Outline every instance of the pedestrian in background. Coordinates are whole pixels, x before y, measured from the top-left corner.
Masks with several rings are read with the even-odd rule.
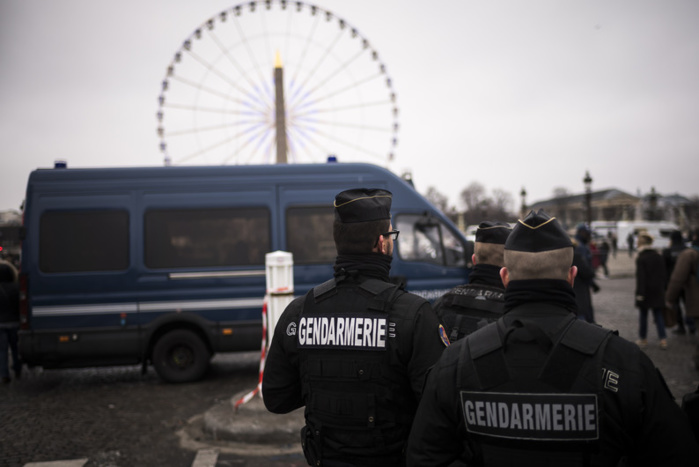
[[[595,271],[592,264],[592,255],[588,245],[591,238],[591,233],[586,224],[579,224],[576,229],[576,233],[573,243],[574,247],[573,264],[578,269],[577,277],[573,286],[577,303],[577,317],[590,323],[594,323],[594,311],[592,297],[592,291],[597,292],[600,290],[595,280]]]
[[[675,265],[681,252],[687,248],[681,232],[677,230],[671,232],[670,241],[670,246],[664,249],[662,253],[665,262],[666,270],[666,276],[668,283],[674,270]],[[678,299],[673,302],[671,308],[675,312],[678,328],[672,332],[682,335],[687,333],[686,328],[693,335],[696,330],[693,318],[683,316],[684,291],[680,291]]]
[[[504,244],[511,230],[510,225],[506,223],[485,221],[480,223],[476,231],[474,249],[472,260],[474,266],[469,275],[468,284],[455,287],[437,300],[434,304],[433,309],[445,327],[451,343],[497,319],[501,316],[504,310],[504,288],[500,275],[500,270],[503,265]]]
[[[616,258],[618,240],[616,232],[612,231],[609,231],[607,235],[608,236],[613,258]]]
[[[11,381],[9,369],[9,353],[11,353],[12,359],[12,367],[16,379],[20,378],[22,365],[18,353],[19,306],[19,296],[17,280],[17,271],[10,263],[0,260],[0,376],[2,383],[8,383]]]
[[[602,238],[600,242],[599,251],[600,266],[602,269],[603,274],[602,278],[607,279],[609,276],[608,261],[610,249],[610,245],[606,238]]]
[[[301,433],[303,450],[309,465],[330,467],[365,466],[403,466],[406,442],[428,370],[438,359],[448,342],[445,332],[428,301],[388,281],[395,240],[400,232],[392,230],[390,210],[392,193],[381,189],[354,189],[339,193],[335,199],[335,219],[333,233],[337,254],[334,278],[312,289],[289,304],[277,323],[263,374],[262,393],[266,408],[273,413],[287,413],[305,405],[305,426]]]
[[[645,353],[610,330],[577,320],[574,313],[576,305],[572,288],[577,268],[571,266],[573,250],[569,237],[556,220],[539,211],[531,213],[514,228],[505,245],[504,267],[501,274],[505,288],[505,314],[497,321],[469,335],[448,347],[429,374],[409,439],[407,457],[408,467],[471,466],[544,467],[575,466],[696,467],[699,451],[687,418],[673,398],[659,372]]]
[[[658,252],[652,248],[653,239],[651,235],[646,232],[640,232],[637,238],[638,252],[636,260],[636,281],[635,304],[639,311],[640,320],[639,325],[639,339],[636,343],[643,348],[647,345],[648,312],[652,313],[656,327],[661,349],[667,349],[666,333],[663,316],[663,309],[665,305],[665,293],[666,277],[664,260]]]
[[[633,257],[634,247],[634,236],[633,232],[629,232],[629,233],[626,240],[627,241],[628,249],[628,253],[629,257]]]
[[[697,268],[699,264],[699,232],[695,231],[692,235],[692,247],[684,250],[678,255],[672,274],[669,280],[665,297],[668,305],[675,303],[679,298],[680,294],[684,293],[685,306],[686,316],[695,320],[699,317],[699,281],[697,277]],[[699,371],[699,347],[693,357],[695,366]]]

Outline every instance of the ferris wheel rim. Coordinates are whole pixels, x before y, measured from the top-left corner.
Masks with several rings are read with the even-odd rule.
[[[396,93],[384,62],[380,59],[377,51],[360,31],[344,19],[328,10],[313,4],[301,1],[273,0],[253,0],[230,7],[207,19],[190,33],[176,51],[166,70],[158,100],[158,113],[157,111],[159,144],[166,166],[174,163],[179,165],[187,161],[183,158],[173,161],[168,150],[169,138],[177,135],[178,131],[170,132],[166,131],[166,126],[163,122],[166,109],[177,108],[178,104],[169,103],[166,97],[170,81],[175,77],[175,70],[184,57],[191,52],[192,45],[202,38],[207,32],[215,29],[218,21],[222,23],[228,19],[228,15],[235,17],[241,16],[246,8],[252,13],[258,8],[263,11],[276,7],[296,9],[298,13],[305,9],[312,11],[312,15],[325,16],[327,22],[336,20],[341,30],[347,29],[352,38],[360,41],[363,49],[357,55],[367,50],[373,60],[378,63],[379,71],[369,78],[363,77],[358,81],[361,82],[384,76],[393,115],[389,128],[374,128],[375,131],[390,131],[389,150],[384,162],[388,163],[392,162],[397,144],[398,122],[398,109],[396,101]],[[303,125],[287,130],[287,140],[290,132],[294,131],[298,133],[294,144],[304,145],[312,143],[308,136],[303,134]],[[217,130],[215,124],[208,127],[195,127],[190,130],[199,138],[201,132]],[[356,142],[337,139],[334,143],[352,147]],[[219,109],[207,109],[199,106],[198,111],[224,112]],[[355,122],[345,122],[341,125],[360,127],[362,125]],[[269,132],[269,123],[257,122],[263,129]],[[199,83],[197,92],[211,92]],[[299,123],[303,120],[304,114],[300,112],[295,115]],[[261,138],[257,141],[258,146],[269,145]],[[221,60],[231,47],[222,49]],[[231,141],[222,139],[217,145],[223,145]],[[185,157],[195,159],[199,154],[193,154]],[[304,38],[308,42],[313,42],[313,36]],[[372,105],[385,105],[387,102],[377,102]],[[255,88],[260,85],[251,81],[250,84]],[[265,82],[264,76],[260,83],[264,88]],[[236,155],[232,154],[229,159],[222,162],[226,163]],[[349,87],[357,86],[357,80]],[[314,130],[318,135],[323,133],[319,130]],[[200,152],[206,152],[207,148],[202,148]],[[385,158],[378,154],[378,159]],[[179,134],[186,133],[182,129]],[[217,73],[213,68],[211,73]],[[329,156],[333,151],[327,151]],[[323,112],[316,109],[316,113]]]

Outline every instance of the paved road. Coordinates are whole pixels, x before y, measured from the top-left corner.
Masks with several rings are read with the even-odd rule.
[[[23,466],[31,463],[64,460],[76,460],[70,467],[193,466],[199,467],[228,466],[254,467],[269,466],[305,466],[300,454],[285,454],[293,445],[272,445],[262,453],[236,454],[226,449],[227,441],[215,441],[196,427],[202,415],[216,405],[230,401],[231,396],[253,388],[258,379],[258,354],[252,353],[217,356],[207,377],[198,383],[175,385],[162,383],[152,369],[142,376],[138,367],[72,370],[30,371],[22,379],[0,387],[0,466]],[[621,252],[610,263],[610,279],[598,281],[602,290],[593,297],[598,324],[618,330],[621,336],[633,341],[637,339],[638,313],[633,307],[633,261]],[[678,400],[699,385],[699,373],[691,364],[691,356],[699,340],[696,335],[679,336],[669,333],[669,349],[660,350],[654,328],[651,324],[647,352],[664,375],[672,392]]]

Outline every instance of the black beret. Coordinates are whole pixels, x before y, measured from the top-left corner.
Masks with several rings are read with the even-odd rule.
[[[344,191],[336,195],[334,203],[335,211],[335,219],[343,223],[355,223],[389,219],[391,218],[390,211],[392,200],[392,193],[386,190],[380,189],[370,189],[358,188]]]
[[[539,252],[559,249],[573,246],[569,236],[556,219],[555,217],[551,218],[542,210],[537,213],[531,211],[524,220],[519,220],[517,224],[513,229],[505,244],[505,249],[509,250],[529,252]]]
[[[482,243],[505,244],[506,241],[512,229],[509,224],[498,222],[485,221],[478,225],[474,241]]]

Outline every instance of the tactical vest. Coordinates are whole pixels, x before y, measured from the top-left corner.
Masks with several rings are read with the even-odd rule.
[[[602,356],[612,331],[586,324],[571,317],[561,321],[551,335],[559,336],[556,343],[540,328],[530,322],[516,321],[507,329],[502,319],[470,335],[460,354],[457,379],[465,428],[468,435],[465,445],[469,466],[589,466],[592,454],[598,451],[603,410]]]
[[[501,317],[504,311],[504,289],[496,287],[470,284],[464,286],[460,286],[445,294],[441,301],[441,319],[447,330],[450,342],[454,342],[496,320]]]
[[[404,372],[398,372],[394,354],[389,347],[388,340],[395,328],[388,315],[396,299],[406,293],[398,286],[375,279],[356,280],[348,279],[337,282],[333,279],[309,291],[304,300],[304,307],[299,320],[297,339],[302,379],[302,390],[306,408],[306,426],[302,433],[304,452],[310,465],[323,465],[323,458],[341,459],[345,462],[366,465],[393,465],[399,463],[415,410],[416,403]]]

